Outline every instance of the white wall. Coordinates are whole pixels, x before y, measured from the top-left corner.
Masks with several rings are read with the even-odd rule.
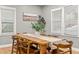
[[[33,30],[31,26],[31,21],[23,21],[23,12],[36,14],[41,15],[42,15],[42,10],[40,6],[34,5],[12,5],[14,6],[10,5],[9,7],[15,7],[16,9],[16,32],[29,32],[29,33],[33,32]]]

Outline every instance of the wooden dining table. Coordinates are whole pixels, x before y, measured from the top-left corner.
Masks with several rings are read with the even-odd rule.
[[[61,39],[54,37],[44,36],[40,35],[30,34],[26,33],[28,34],[18,34],[17,36],[24,38],[28,40],[30,40],[38,44],[40,49],[40,54],[45,54],[47,50],[48,43],[50,42],[51,43],[62,40],[63,39]]]

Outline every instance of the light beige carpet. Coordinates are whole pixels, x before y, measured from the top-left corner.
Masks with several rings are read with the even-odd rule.
[[[11,47],[7,47],[5,48],[0,48],[0,54],[11,54]],[[79,51],[72,51],[72,54],[79,54]]]

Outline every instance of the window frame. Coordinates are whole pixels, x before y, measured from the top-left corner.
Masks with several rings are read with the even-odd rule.
[[[16,8],[4,6],[0,6],[0,35],[11,35],[16,33]],[[10,22],[10,21],[2,21],[1,9],[7,9],[15,11],[14,12],[14,16],[13,21],[11,21],[12,22],[14,26],[13,27],[13,32],[8,32],[2,33],[2,22]]]

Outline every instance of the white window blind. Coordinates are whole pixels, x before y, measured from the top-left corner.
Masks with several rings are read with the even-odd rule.
[[[14,8],[2,6],[0,6],[0,21],[1,19],[0,24],[1,24],[0,27],[1,28],[0,30],[1,34],[0,32],[1,35],[6,34],[14,34],[16,31],[16,9]]]

